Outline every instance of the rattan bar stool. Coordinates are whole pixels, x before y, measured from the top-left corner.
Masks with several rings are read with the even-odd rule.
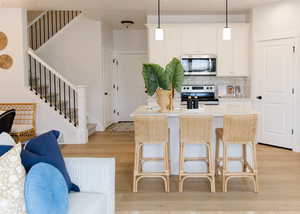
[[[143,178],[161,178],[164,182],[165,188],[165,192],[170,192],[170,173],[169,150],[169,137],[168,122],[166,117],[162,116],[143,116],[134,118],[135,136],[135,159],[134,164],[133,187],[133,192],[138,192],[138,182]],[[163,158],[149,158],[143,157],[143,150],[145,144],[162,144],[163,148]],[[143,172],[143,164],[148,161],[158,161],[163,162],[163,168],[164,168],[162,172]]]
[[[213,117],[205,115],[205,116],[186,115],[180,117],[180,140],[181,138],[180,147],[179,174],[179,192],[183,192],[183,185],[184,181],[188,178],[206,178],[209,180],[211,188],[211,192],[215,192],[215,171],[213,154],[213,150],[211,141],[212,131],[212,125]],[[207,149],[207,157],[191,158],[184,158],[185,149],[185,145],[192,144],[205,145]],[[200,173],[200,172],[193,173],[185,172],[185,163],[191,161],[202,161],[206,162],[207,166],[207,172]]]
[[[256,153],[256,139],[257,119],[257,115],[253,114],[249,115],[224,115],[224,129],[220,128],[216,129],[216,173],[220,172],[222,176],[223,186],[223,192],[227,192],[228,182],[231,178],[235,177],[239,178],[244,177],[251,178],[254,183],[254,191],[257,192],[259,191],[258,180],[257,164]],[[241,158],[236,158],[228,157],[228,146],[231,144],[241,144],[243,148],[243,153]],[[228,169],[228,165],[229,161],[237,161],[241,162],[242,166],[242,172],[230,172]],[[248,163],[247,156],[247,146],[250,146],[252,150],[252,165]],[[220,144],[223,143],[223,157],[220,157]]]

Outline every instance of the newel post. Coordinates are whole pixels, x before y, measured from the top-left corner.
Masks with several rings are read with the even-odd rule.
[[[86,86],[80,85],[82,86],[77,86],[78,98],[78,120],[79,126],[78,124],[79,132],[79,137],[81,145],[82,144],[84,144],[88,142],[88,138],[87,119],[87,96],[86,94],[87,86]]]

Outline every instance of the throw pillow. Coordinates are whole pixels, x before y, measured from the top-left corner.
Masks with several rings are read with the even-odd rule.
[[[47,163],[57,168],[62,174],[66,181],[69,191],[79,192],[80,190],[78,186],[72,183],[66,168],[65,163],[58,144],[57,139],[59,136],[59,131],[52,131],[48,132],[30,140],[26,145],[25,149],[23,150],[21,155],[23,164],[27,172],[31,169],[31,167],[38,163],[42,162]]]
[[[20,156],[21,150],[21,145],[19,144],[13,148],[2,156],[0,158],[0,212],[7,214],[26,214],[25,208],[24,197],[24,186],[25,176],[26,176],[24,167],[22,165]]]
[[[0,157],[3,155],[11,149],[14,147],[12,146],[0,145]]]
[[[65,180],[62,174],[54,167],[48,164],[44,163],[39,163],[32,167],[27,175],[25,182],[25,199],[26,209],[28,214],[68,214],[68,209],[69,202],[68,189]]]
[[[2,132],[0,135],[0,145],[8,145],[12,146],[16,145],[15,141],[14,140],[8,133]]]

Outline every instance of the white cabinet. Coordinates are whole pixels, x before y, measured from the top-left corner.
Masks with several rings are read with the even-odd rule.
[[[217,38],[217,27],[214,25],[188,25],[183,27],[182,28],[182,53],[185,54],[216,54],[217,50],[217,46],[216,42]]]
[[[217,75],[221,77],[245,77],[249,76],[248,66],[249,48],[249,25],[245,23],[235,24],[231,24],[232,30],[232,41],[224,41],[222,37],[223,28],[223,24],[172,24],[163,26],[165,38],[163,41],[155,41],[155,25],[148,25],[149,62],[159,64],[164,67],[173,57],[179,58],[183,55],[188,54],[217,54]]]
[[[176,57],[180,59],[181,53],[181,36],[179,28],[171,27],[169,28],[164,28],[164,39],[163,41],[159,41],[155,40],[155,29],[151,27],[148,31],[148,42],[149,48],[148,46],[149,54],[149,62],[152,63],[158,64],[164,67],[165,66],[172,60],[172,58]]]
[[[218,48],[217,54],[218,58],[217,59],[217,75],[222,77],[235,76],[240,77],[245,76],[249,76],[248,60],[249,56],[249,24],[232,24],[232,40],[228,41],[224,41],[222,37],[223,29],[221,26],[218,31],[217,50]]]

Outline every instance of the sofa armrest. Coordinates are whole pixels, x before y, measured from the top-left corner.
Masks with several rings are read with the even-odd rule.
[[[115,159],[111,158],[65,158],[66,166],[72,182],[75,184],[77,184],[82,192],[101,193],[107,195],[107,204],[108,214],[113,214],[115,211]]]

